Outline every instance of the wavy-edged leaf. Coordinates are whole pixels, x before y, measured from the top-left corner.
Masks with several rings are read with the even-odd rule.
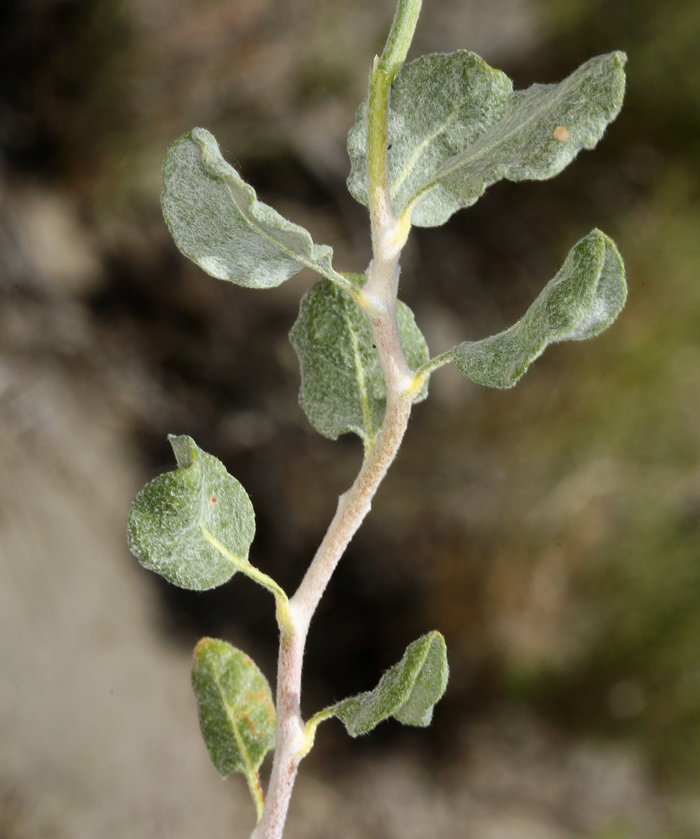
[[[269,684],[254,662],[244,653],[227,643],[216,639],[204,638],[197,645],[194,652],[191,679],[197,702],[201,732],[213,764],[223,777],[235,771],[245,775],[260,816],[262,799],[257,772],[267,752],[275,747],[275,729],[276,715]]]
[[[386,392],[377,352],[368,320],[349,295],[327,280],[320,280],[302,298],[299,315],[290,333],[290,338],[299,358],[301,370],[300,404],[315,429],[328,438],[335,439],[343,433],[352,431],[360,436],[367,447],[371,446],[382,424],[386,403]],[[397,317],[400,339],[408,365],[414,370],[429,359],[428,348],[409,307],[399,301],[397,305]],[[416,396],[415,401],[423,400],[427,395],[427,380]]]
[[[344,700],[317,715],[323,719],[334,716],[341,720],[351,736],[355,737],[369,732],[381,722],[391,717],[406,725],[425,727],[430,724],[434,706],[442,696],[446,688],[449,672],[444,637],[435,631],[425,635],[408,646],[401,661],[387,671],[373,690]]]
[[[387,132],[387,161],[391,200],[396,216],[409,208],[413,226],[439,226],[460,208],[474,204],[488,186],[501,179],[514,181],[547,179],[559,173],[584,148],[593,149],[621,108],[625,85],[624,65],[627,57],[619,52],[597,57],[585,63],[558,85],[535,85],[523,91],[513,91],[511,81],[503,73],[488,66],[481,58],[465,50],[447,54],[428,55],[404,66],[391,87]],[[361,203],[368,204],[367,165],[367,100],[363,101],[347,140],[352,167],[347,183],[351,194]]]
[[[221,462],[198,447],[191,437],[170,435],[169,439],[179,467],[154,479],[138,494],[131,507],[128,523],[129,547],[144,567],[157,573],[175,585],[192,590],[206,590],[226,583],[237,571],[246,569],[249,548],[255,532],[254,511],[248,495],[240,483],[228,473]]]
[[[325,276],[337,276],[331,266],[332,248],[314,244],[309,233],[303,228],[287,220],[269,206],[257,200],[255,190],[243,181],[234,168],[223,159],[215,138],[206,129],[196,128],[178,139],[169,148],[163,166],[163,191],[161,200],[164,217],[179,250],[212,276],[251,288],[269,288],[279,285],[308,266]]]
[[[546,286],[522,318],[508,330],[480,341],[460,344],[451,351],[452,358],[461,373],[474,382],[491,387],[504,388],[512,387],[536,358],[540,356],[548,344],[566,340],[583,340],[596,336],[612,324],[623,307],[627,294],[623,262],[613,241],[598,230],[594,230],[573,247],[559,272]]]

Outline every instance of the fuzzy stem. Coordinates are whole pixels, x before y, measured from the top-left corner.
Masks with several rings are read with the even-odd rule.
[[[280,642],[277,689],[277,733],[275,757],[262,819],[250,839],[281,839],[292,790],[299,762],[308,750],[308,741],[300,707],[301,678],[304,650],[310,622],[322,595],[344,551],[370,509],[373,497],[400,447],[409,419],[412,401],[406,394],[412,375],[403,355],[399,339],[395,313],[396,295],[398,283],[398,254],[387,261],[376,257],[370,266],[367,287],[372,286],[375,305],[369,317],[386,384],[387,396],[386,412],[381,429],[352,487],[340,497],[336,513],[322,542],[297,591],[287,604],[284,621],[280,621]]]
[[[276,751],[262,819],[251,835],[251,839],[281,839],[298,765],[311,746],[311,739],[301,715],[300,702],[303,656],[310,623],[320,600],[342,555],[370,509],[374,495],[399,449],[410,417],[413,375],[406,362],[399,338],[396,314],[399,273],[399,257],[410,228],[409,219],[396,220],[391,207],[387,178],[387,120],[390,84],[403,62],[410,43],[420,7],[420,0],[400,0],[390,35],[381,59],[375,59],[370,78],[368,136],[368,171],[373,257],[367,272],[367,281],[361,290],[354,290],[353,297],[368,316],[386,387],[386,410],[381,429],[351,488],[340,497],[335,515],[322,542],[297,591],[278,613],[280,640],[278,666]]]

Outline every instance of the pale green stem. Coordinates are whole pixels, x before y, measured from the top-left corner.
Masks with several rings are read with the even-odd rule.
[[[412,41],[421,8],[422,0],[400,0],[392,24],[378,67],[386,74],[389,84],[394,80],[404,62]]]
[[[276,581],[255,567],[246,559],[242,559],[231,552],[218,540],[210,532],[200,520],[200,529],[205,539],[225,557],[238,570],[257,582],[273,594],[277,602],[278,610],[282,607],[286,608],[288,601],[287,595]]]
[[[373,254],[376,258],[381,249],[381,232],[386,231],[395,221],[390,202],[387,175],[387,119],[390,83],[385,72],[379,69],[379,59],[375,58],[370,77],[368,109],[368,164],[369,208],[372,231]]]
[[[250,792],[256,808],[257,819],[258,823],[261,820],[265,802],[263,792],[260,783],[258,772],[254,772],[246,776]]]
[[[433,372],[453,360],[453,350],[450,350],[431,359],[427,362],[419,367],[414,373],[414,386],[417,385],[416,392],[420,389],[425,378]]]

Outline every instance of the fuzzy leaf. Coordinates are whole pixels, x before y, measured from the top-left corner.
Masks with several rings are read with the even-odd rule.
[[[381,426],[385,412],[386,392],[377,352],[368,320],[349,295],[327,280],[320,280],[302,298],[299,315],[290,333],[290,339],[300,360],[301,374],[300,404],[315,429],[328,438],[335,439],[341,434],[351,431],[357,433],[367,446],[371,446]],[[427,344],[417,326],[412,312],[405,304],[397,302],[397,317],[400,339],[409,366],[414,370],[429,359]],[[416,396],[415,402],[427,397],[427,381]]]
[[[169,436],[179,469],[161,475],[146,485],[133,502],[128,521],[129,547],[144,567],[157,573],[175,585],[192,590],[206,590],[226,583],[237,571],[246,569],[249,548],[255,532],[254,512],[249,497],[239,482],[229,474],[219,460],[200,449],[191,438]]]
[[[266,204],[258,201],[254,189],[243,181],[234,168],[223,159],[215,138],[206,129],[196,128],[175,141],[170,147],[163,165],[163,191],[161,200],[164,217],[179,250],[212,276],[251,288],[269,288],[279,285],[307,266],[324,275],[337,277],[331,266],[332,248],[314,244],[309,233],[303,228],[287,220]]]
[[[550,281],[520,320],[504,332],[480,341],[460,344],[451,351],[452,357],[461,373],[476,383],[492,387],[505,388],[512,387],[550,343],[568,340],[584,340],[595,336],[610,326],[624,306],[627,290],[622,260],[612,239],[595,229],[573,247],[558,274]]]
[[[392,204],[396,216],[409,209],[413,226],[439,226],[460,208],[474,204],[488,186],[499,180],[544,180],[558,174],[584,148],[593,149],[621,108],[625,85],[624,66],[626,56],[619,52],[592,58],[558,85],[535,85],[524,91],[513,91],[511,81],[503,73],[488,66],[481,58],[465,50],[449,54],[428,55],[404,66],[391,87],[387,132],[387,165]],[[367,160],[367,99],[358,110],[356,122],[348,137],[348,149],[352,164],[347,186],[358,202],[368,205]]]
[[[259,813],[261,809],[262,799],[257,772],[267,752],[275,747],[275,730],[276,714],[268,682],[252,660],[242,652],[229,644],[219,640],[204,637],[195,647],[191,678],[197,701],[201,732],[213,764],[223,777],[233,772],[245,774]]]
[[[430,724],[434,706],[444,694],[449,673],[444,638],[439,632],[431,632],[409,645],[401,661],[386,672],[374,690],[343,700],[320,714],[324,718],[335,716],[342,721],[350,735],[354,737],[369,732],[381,722],[392,717],[404,724],[424,727]]]

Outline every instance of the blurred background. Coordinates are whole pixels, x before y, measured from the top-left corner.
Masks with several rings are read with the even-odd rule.
[[[512,75],[517,87],[560,80],[590,56],[622,48],[629,54],[627,103],[595,152],[585,153],[553,182],[498,185],[441,229],[415,230],[403,259],[402,297],[413,309],[433,353],[505,328],[523,313],[578,239],[597,226],[614,237],[626,261],[631,297],[617,324],[594,342],[551,347],[513,391],[484,390],[444,367],[430,379],[431,399],[416,407],[402,452],[335,577],[312,627],[305,673],[304,713],[371,686],[417,636],[436,627],[446,635],[452,679],[428,731],[386,723],[369,738],[352,742],[338,723],[326,723],[301,771],[288,829],[289,839],[443,839],[680,839],[700,836],[700,4],[690,0],[426,0],[412,54],[469,48]],[[363,271],[370,256],[366,211],[347,194],[345,139],[393,13],[393,0],[4,0],[0,12],[0,831],[1,839],[248,837],[255,815],[242,778],[219,781],[201,742],[189,682],[190,650],[203,634],[225,638],[250,653],[274,683],[276,632],[271,597],[243,578],[204,595],[179,591],[140,569],[126,548],[125,523],[131,499],[146,480],[175,465],[166,433],[186,433],[223,461],[250,493],[258,517],[251,561],[293,591],[362,457],[359,439],[324,440],[312,430],[296,401],[300,374],[287,334],[312,275],[306,272],[275,290],[257,293],[211,279],[175,250],[159,212],[160,166],[168,144],[195,125],[206,126],[260,197],[334,249],[337,270]]]

